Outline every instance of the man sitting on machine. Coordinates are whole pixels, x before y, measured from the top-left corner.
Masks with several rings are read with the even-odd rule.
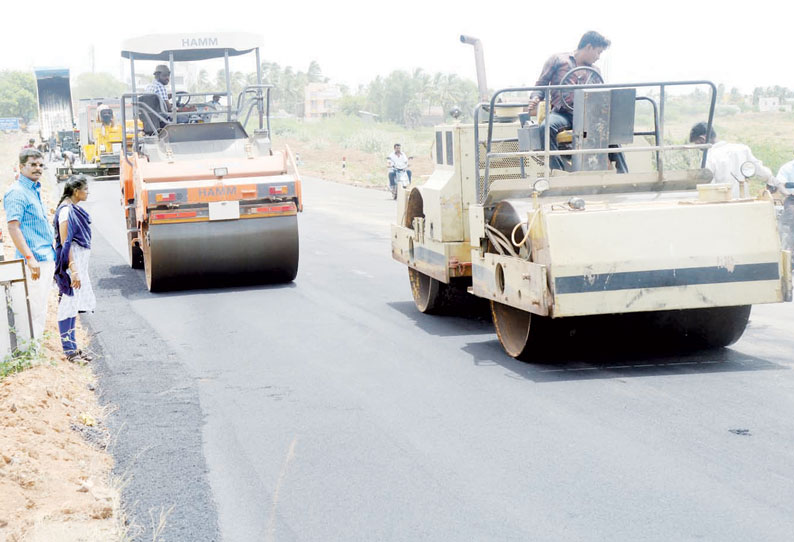
[[[545,63],[541,74],[535,86],[560,85],[600,84],[604,82],[598,68],[592,66],[609,46],[611,42],[596,31],[588,31],[581,38],[577,49],[573,52],[552,55]],[[557,138],[558,132],[571,129],[573,124],[573,92],[552,91],[550,99],[551,112],[547,112],[546,117],[540,127],[541,138],[545,137],[545,123],[549,122],[549,150],[558,151]],[[529,108],[530,115],[536,115],[539,101],[545,98],[545,91],[535,91],[530,95]],[[560,156],[550,156],[550,169],[565,169]]]

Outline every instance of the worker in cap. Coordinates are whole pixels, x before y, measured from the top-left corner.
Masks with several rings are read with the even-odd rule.
[[[160,98],[162,109],[160,110],[164,113],[172,110],[172,107],[168,97],[168,93],[167,86],[170,81],[170,70],[168,66],[163,64],[156,66],[154,73],[154,81],[145,87],[145,92],[148,93],[155,94]]]

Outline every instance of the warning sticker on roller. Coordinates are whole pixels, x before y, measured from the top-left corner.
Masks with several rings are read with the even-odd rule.
[[[209,202],[209,221],[220,220],[231,220],[240,218],[240,209],[238,201],[221,201],[217,202]]]

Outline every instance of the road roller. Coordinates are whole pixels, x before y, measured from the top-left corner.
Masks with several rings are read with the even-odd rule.
[[[134,131],[131,145],[122,152],[120,181],[127,228],[130,266],[145,269],[146,284],[150,292],[204,286],[216,287],[236,283],[291,282],[296,276],[298,268],[298,213],[302,211],[301,182],[295,161],[288,147],[278,151],[272,147],[270,124],[270,94],[273,87],[262,82],[258,35],[205,33],[199,34],[151,35],[124,41],[121,56],[129,60],[132,80],[132,92],[122,95],[121,114],[125,117],[129,109],[141,128]],[[185,75],[192,73],[184,63],[223,58],[225,66],[225,88],[207,92],[187,92],[176,89],[180,67]],[[256,56],[257,83],[246,86],[234,95],[230,81],[229,58],[252,52]],[[154,85],[136,85],[136,61],[168,66],[171,75],[166,100]],[[122,130],[128,128],[127,118],[122,119]],[[218,94],[221,101],[211,99]]]
[[[664,137],[665,96],[686,89],[699,89],[709,98],[698,120],[706,119],[710,129],[714,116],[717,89],[710,81],[669,81],[634,84],[606,84],[599,80],[584,84],[500,89],[474,107],[472,123],[454,122],[435,128],[435,170],[424,184],[399,191],[396,222],[391,225],[392,257],[407,266],[411,291],[418,311],[429,314],[445,313],[445,301],[468,294],[487,300],[498,339],[508,355],[531,362],[552,351],[564,351],[577,335],[609,336],[611,343],[634,341],[641,348],[711,348],[728,346],[742,337],[753,304],[792,301],[791,254],[781,247],[773,201],[768,191],[751,198],[746,180],[754,174],[749,163],[736,176],[741,186],[740,197],[733,197],[731,184],[715,184],[705,164],[710,145],[675,144]],[[525,112],[529,92],[544,91],[546,111],[553,92],[565,92],[571,99],[572,130],[558,133],[556,152],[545,144],[550,135],[545,123]],[[558,156],[562,167],[551,168],[553,156]],[[478,78],[483,81],[481,56],[478,60]],[[479,43],[473,38],[461,37],[465,43]]]

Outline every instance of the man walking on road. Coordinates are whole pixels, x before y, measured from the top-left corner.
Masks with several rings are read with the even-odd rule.
[[[39,181],[43,173],[44,159],[42,153],[35,149],[23,149],[19,156],[20,171],[18,180],[13,183],[6,192],[3,199],[9,234],[16,248],[16,257],[25,259],[28,268],[27,285],[34,338],[40,339],[43,333],[47,311],[47,304],[55,268],[54,233],[41,199],[41,185]]]

